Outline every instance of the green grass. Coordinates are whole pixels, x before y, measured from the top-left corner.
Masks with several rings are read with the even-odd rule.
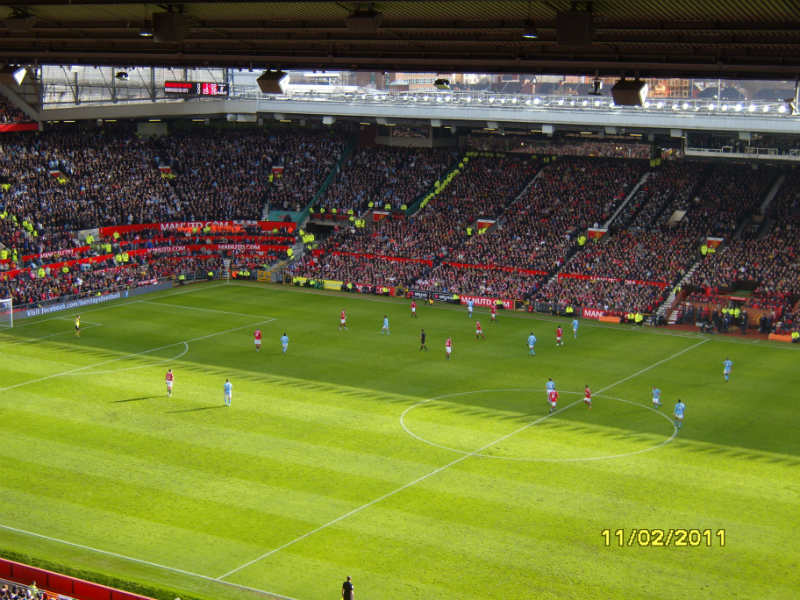
[[[265,597],[257,589],[304,600],[335,598],[344,575],[353,575],[359,599],[795,598],[800,585],[797,536],[800,484],[799,347],[582,322],[578,340],[555,348],[553,319],[501,312],[495,325],[479,311],[487,339],[476,342],[465,309],[422,305],[413,321],[403,300],[320,293],[274,286],[206,284],[84,310],[82,337],[72,335],[71,312],[25,322],[0,334],[0,418],[0,547],[51,563],[210,600]],[[633,529],[725,529],[727,545],[672,547],[605,546],[601,530]],[[670,420],[648,407],[653,384],[661,386],[667,417],[678,395],[687,403],[686,422],[676,438]],[[562,393],[558,413],[548,417],[543,387],[552,376]],[[233,407],[222,407],[222,384],[227,376],[234,384]],[[168,366],[175,371],[175,397],[165,397],[163,375]],[[526,337],[533,329],[539,339],[536,358],[527,356]],[[721,363],[727,355],[735,362],[730,383],[723,383]],[[264,332],[264,349],[255,353],[251,333],[258,325]],[[584,383],[597,392],[591,411],[581,401]],[[430,352],[418,352],[419,327],[428,331]],[[392,336],[379,334],[383,313],[391,318]],[[291,338],[288,354],[282,355],[278,339],[284,330]],[[339,310],[348,311],[348,332],[337,330]],[[445,361],[444,338],[454,339],[453,360]]]

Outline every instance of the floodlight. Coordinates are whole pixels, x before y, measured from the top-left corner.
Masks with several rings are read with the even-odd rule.
[[[27,74],[27,68],[23,67],[20,67],[13,72],[13,79],[20,87]]]
[[[527,20],[524,26],[521,36],[523,39],[534,40],[538,38],[538,32],[532,20]]]

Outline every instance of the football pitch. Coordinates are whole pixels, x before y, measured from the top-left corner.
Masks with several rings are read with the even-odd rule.
[[[0,547],[45,561],[206,600],[284,597],[305,600],[338,598],[342,579],[352,574],[358,599],[418,599],[798,598],[800,556],[800,353],[799,346],[582,321],[575,340],[566,319],[501,311],[495,324],[483,308],[470,321],[464,307],[420,304],[413,320],[407,300],[331,293],[252,283],[209,283],[82,309],[80,338],[73,334],[72,311],[19,322],[0,333],[0,416]],[[556,412],[549,413],[544,385],[551,376],[561,394]],[[686,403],[686,420],[678,433],[670,416],[678,396]],[[168,367],[176,374],[173,397],[166,396],[164,376]],[[655,411],[649,399],[652,386],[662,389],[663,407]],[[728,356],[734,363],[730,383],[722,379],[722,362]],[[223,382],[233,383],[232,406],[223,406]],[[536,356],[529,356],[526,341],[531,330],[537,335]],[[565,326],[565,345],[555,347],[555,324]],[[585,384],[595,392],[591,410],[582,402]],[[254,350],[253,330],[263,330],[263,349]],[[475,318],[481,320],[486,339],[474,338]],[[453,358],[445,359],[445,338],[453,337]],[[347,311],[347,331],[338,329],[340,310]],[[291,341],[285,355],[278,340],[285,331]],[[384,314],[389,316],[391,335],[380,333]],[[428,351],[420,350],[420,328],[426,330]]]

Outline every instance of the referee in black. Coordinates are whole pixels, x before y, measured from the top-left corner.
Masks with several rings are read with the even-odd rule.
[[[421,345],[420,346],[420,351],[424,350],[427,351],[428,349],[426,345],[426,334],[424,330],[425,329],[421,329],[420,340]]]
[[[342,585],[342,600],[354,600],[354,588],[353,584],[351,580],[351,576],[347,576],[346,581]]]

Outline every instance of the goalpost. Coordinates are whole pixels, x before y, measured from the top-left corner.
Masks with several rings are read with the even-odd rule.
[[[13,302],[12,298],[0,299],[0,328],[13,328]]]

